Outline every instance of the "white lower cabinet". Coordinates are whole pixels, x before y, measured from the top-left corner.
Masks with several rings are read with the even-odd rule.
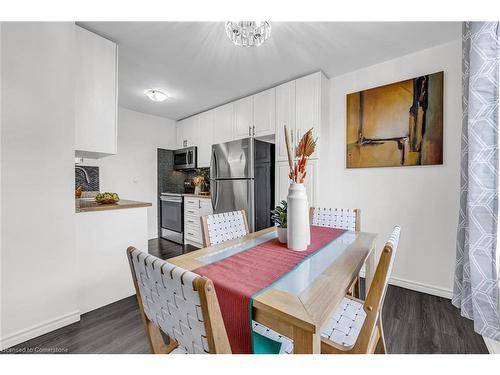
[[[189,196],[184,196],[184,244],[189,244],[198,247],[203,247],[203,236],[201,224],[201,217],[211,214],[213,212],[211,200],[209,197],[205,197],[201,198]]]
[[[288,175],[289,173],[289,167],[288,162],[277,162],[275,166],[275,200],[276,204],[287,199],[288,189],[290,182]],[[310,207],[315,206],[316,202],[317,192],[318,170],[318,160],[308,160],[306,168],[307,174],[305,184],[308,200]]]

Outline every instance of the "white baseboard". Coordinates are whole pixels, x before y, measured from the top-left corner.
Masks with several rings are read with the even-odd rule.
[[[445,298],[450,299],[452,298],[452,290],[451,290],[422,283],[395,277],[390,277],[389,284],[420,292]],[[365,277],[363,269],[360,273],[360,277]]]
[[[31,339],[42,335],[68,325],[80,321],[80,311],[76,311],[54,319],[53,319],[14,333],[4,337],[0,338],[0,351],[11,347]]]

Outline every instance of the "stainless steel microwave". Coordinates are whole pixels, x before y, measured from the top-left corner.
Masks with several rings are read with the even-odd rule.
[[[174,151],[174,170],[188,170],[197,168],[197,148],[198,147],[194,146],[189,147],[177,150]]]

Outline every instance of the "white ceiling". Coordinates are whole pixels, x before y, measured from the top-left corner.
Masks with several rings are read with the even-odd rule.
[[[121,106],[134,110],[174,119],[180,119],[300,76],[320,70],[330,77],[335,76],[412,52],[460,38],[462,24],[446,22],[272,22],[271,38],[260,47],[246,48],[233,45],[226,35],[223,22],[82,22],[77,24],[119,43],[119,102]],[[171,98],[160,103],[151,102],[143,93],[149,88],[163,89]]]

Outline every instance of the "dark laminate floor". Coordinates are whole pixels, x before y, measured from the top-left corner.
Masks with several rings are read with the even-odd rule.
[[[162,259],[166,259],[181,255],[199,248],[189,245],[180,245],[170,241],[160,238],[148,240],[149,253]]]
[[[487,349],[481,336],[474,332],[472,322],[460,316],[459,311],[446,299],[389,285],[383,311],[383,321],[388,353],[487,353]],[[134,295],[133,296],[83,315],[81,321],[18,345],[7,352],[26,352],[31,349],[35,352],[45,352],[56,349],[61,352],[72,353],[148,353],[149,350]],[[196,249],[193,247],[187,248],[162,240],[150,240],[150,253],[165,258],[175,256]]]

